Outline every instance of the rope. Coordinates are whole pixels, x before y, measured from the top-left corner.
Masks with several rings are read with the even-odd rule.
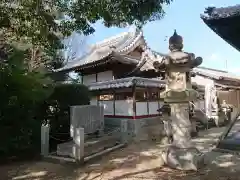
[[[55,134],[59,135],[57,134],[62,135],[67,135],[71,133],[55,133]]]
[[[104,135],[109,135],[114,133],[115,132],[121,131],[120,130],[120,128],[117,128],[112,131]]]
[[[64,140],[56,138],[50,135],[49,136],[49,137],[55,140],[63,142],[71,141],[73,139],[71,138],[67,140]]]
[[[49,135],[50,138],[55,140],[64,142],[72,140],[72,138],[71,138],[67,140],[63,140],[55,137],[51,135]],[[120,130],[120,128],[117,128],[112,131],[105,134],[103,135],[110,135],[116,132],[119,132]],[[57,134],[61,134],[59,135],[64,134],[70,134],[68,133],[55,133]]]

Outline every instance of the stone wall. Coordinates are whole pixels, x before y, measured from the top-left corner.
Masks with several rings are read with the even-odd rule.
[[[123,119],[117,118],[105,118],[105,126],[108,127],[120,127],[122,119],[123,120],[127,120],[128,124],[128,132],[129,136],[137,140],[148,140],[146,139],[153,140],[160,140],[164,133],[164,128],[163,123],[161,119],[161,117],[157,116],[159,117],[154,117],[138,119],[127,119],[121,118]]]

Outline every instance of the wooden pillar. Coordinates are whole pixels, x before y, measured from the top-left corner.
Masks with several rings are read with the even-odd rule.
[[[116,97],[116,93],[114,89],[113,91],[113,105],[114,117],[116,114],[116,109],[115,111],[116,107],[116,103],[115,105]]]
[[[238,105],[237,108],[240,108],[240,91],[238,89],[237,92],[237,101]]]
[[[147,113],[149,116],[150,111],[149,113],[149,96],[150,96],[149,92],[149,88],[148,87],[146,92],[147,94]]]
[[[84,84],[83,79],[83,77],[85,76],[81,75],[81,84]]]
[[[132,88],[133,104],[133,112],[134,120],[137,114],[136,113],[136,85],[134,84]]]
[[[158,109],[160,109],[160,94],[161,88],[158,88],[159,92],[157,94],[157,98],[158,100],[157,99],[158,105]],[[160,114],[160,111],[157,112]]]
[[[99,106],[100,95],[97,95],[97,105]]]
[[[95,74],[96,82],[98,82],[98,74],[97,73]]]

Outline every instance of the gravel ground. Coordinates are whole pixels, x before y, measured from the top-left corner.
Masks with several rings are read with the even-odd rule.
[[[0,179],[3,180],[79,180],[136,180],[140,179],[153,180],[199,180],[197,179],[206,180],[240,180],[240,157],[238,156],[224,153],[210,152],[216,142],[217,139],[223,130],[223,128],[214,128],[200,133],[200,137],[193,140],[197,147],[206,153],[207,166],[203,169],[199,170],[199,172],[185,172],[173,170],[163,166],[163,162],[160,156],[162,148],[154,143],[144,141],[139,143],[133,143],[127,147],[113,152],[99,160],[94,162],[90,162],[84,166],[78,167],[72,165],[51,163],[43,161],[31,162],[25,162],[17,163],[0,167]]]

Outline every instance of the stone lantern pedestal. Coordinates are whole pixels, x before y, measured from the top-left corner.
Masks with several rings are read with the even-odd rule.
[[[173,140],[172,144],[163,152],[163,158],[166,164],[173,168],[184,170],[197,170],[203,163],[203,157],[202,153],[193,146],[191,141],[191,137],[192,125],[189,117],[190,111],[189,103],[197,98],[197,90],[192,89],[190,72],[192,68],[196,67],[202,63],[202,57],[195,58],[195,55],[191,53],[187,53],[182,51],[183,46],[183,42],[182,37],[178,35],[175,31],[173,36],[169,40],[169,48],[171,52],[160,62],[154,62],[154,67],[158,70],[162,71],[164,70],[166,74],[165,76],[166,80],[166,90],[160,94],[161,98],[164,98],[164,100],[170,107],[170,115],[172,132]]]

